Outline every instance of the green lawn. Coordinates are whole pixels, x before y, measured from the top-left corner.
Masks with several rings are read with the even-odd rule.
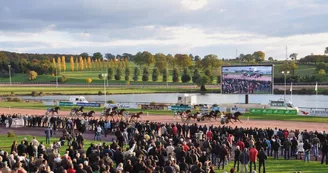
[[[242,119],[246,119],[249,117],[250,119],[259,120],[276,120],[289,121],[293,121],[310,122],[317,122],[328,123],[328,118],[326,117],[307,116],[291,115],[281,115],[277,114],[273,115],[268,115],[264,114],[262,115],[246,113],[243,117],[242,115]]]
[[[47,95],[51,95],[66,94],[72,95],[77,94],[81,95],[85,94],[88,95],[92,94],[97,95],[99,91],[104,92],[104,88],[102,87],[92,87],[88,88],[88,86],[74,87],[58,87],[60,88],[52,87],[9,87],[5,86],[7,87],[1,87],[0,90],[0,95],[10,95],[12,92],[17,95],[31,95],[32,90],[33,91],[38,92],[36,93],[42,92]],[[145,87],[145,88],[130,86],[122,85],[122,87],[113,88],[111,87],[106,90],[107,94],[129,94],[152,93],[179,93],[186,92],[191,93],[189,92],[197,93],[199,92],[199,88],[184,88],[172,87],[166,88],[165,86],[161,87]],[[208,92],[218,92],[218,90],[216,89],[208,89]]]
[[[316,67],[314,66],[316,65],[302,64],[298,64],[298,68],[295,71],[295,75],[303,77],[301,76],[308,76],[313,75]],[[275,64],[274,76],[277,77],[282,76],[282,74],[281,74],[279,69],[282,64]]]
[[[275,160],[271,158],[269,158],[269,159],[266,163],[266,171],[269,173],[292,173],[296,171],[300,171],[303,173],[324,173],[328,171],[328,167],[326,165],[322,165],[318,162],[314,162],[306,163],[300,160],[283,160],[281,157],[279,160]],[[1,141],[0,145],[0,149],[3,149],[5,151],[10,152],[10,148],[12,144],[12,143],[15,139],[19,143],[26,137],[28,141],[32,141],[32,136],[28,135],[27,136],[19,135],[15,137],[7,137],[7,135],[0,135],[0,139]],[[233,167],[233,161],[230,161],[228,165],[226,166],[225,167],[224,171],[228,171]],[[45,146],[47,147],[50,146],[45,144],[45,137],[43,137],[37,136],[36,139],[40,142],[44,142]],[[87,140],[85,140],[85,150],[88,148],[93,141]],[[68,146],[62,146],[59,153],[64,154],[67,147]],[[51,143],[58,140],[58,138],[51,138]],[[216,172],[218,173],[222,173],[223,171],[224,170],[217,170],[217,168],[216,167]],[[257,165],[258,167],[258,162]]]

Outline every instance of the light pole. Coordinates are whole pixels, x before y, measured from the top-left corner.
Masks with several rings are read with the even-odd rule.
[[[105,73],[103,73],[102,76],[104,79],[104,94],[105,98],[104,103],[104,107],[106,104],[106,99],[107,101],[106,94],[106,82],[107,74]]]
[[[285,71],[287,72],[283,71],[281,72],[284,76],[284,82],[285,86],[284,93],[284,101],[286,101],[285,96],[286,98],[286,77],[289,73],[289,71]]]
[[[8,68],[9,72],[9,76],[10,86],[12,86],[11,79],[11,65],[9,63]]]

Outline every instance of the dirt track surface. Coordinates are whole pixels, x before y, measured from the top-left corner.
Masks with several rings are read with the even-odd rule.
[[[249,80],[264,81],[271,81],[272,79],[271,77],[267,76],[263,76],[258,78],[252,77],[242,76],[242,74],[229,74],[225,76],[223,76],[223,79],[238,79]]]
[[[246,127],[259,128],[275,128],[275,127],[284,129],[293,130],[298,129],[303,130],[305,129],[313,131],[315,130],[320,131],[328,131],[328,123],[324,123],[302,122],[285,121],[271,120],[261,120],[243,119],[242,122],[244,123],[236,122],[232,123],[234,124],[230,124],[230,126]],[[173,116],[167,115],[142,115],[142,121],[147,121],[145,120],[167,123],[183,123],[180,118],[180,117],[175,119]],[[5,113],[11,113],[9,114],[16,113],[20,113],[24,115],[26,114],[35,115],[44,115],[45,111],[45,110],[18,109],[14,108],[8,109],[9,108],[0,108],[0,114]],[[189,122],[191,123],[196,123],[202,125],[213,125],[217,126],[221,125],[219,119],[217,121],[211,120],[213,121],[198,122],[193,120]],[[59,114],[61,116],[69,116],[69,111],[60,111]],[[96,112],[96,117],[99,118],[100,116],[100,112]]]

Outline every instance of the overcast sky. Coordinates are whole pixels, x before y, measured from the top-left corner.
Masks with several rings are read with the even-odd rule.
[[[0,0],[0,50],[35,53],[67,53],[78,54],[85,52],[91,54],[95,52],[121,54],[125,52],[134,54],[139,51],[147,50],[153,53],[160,53],[169,54],[184,53],[203,56],[207,54],[216,54],[221,58],[230,58],[235,57],[236,52],[245,54],[260,50],[266,52],[266,58],[271,56],[275,59],[283,59],[285,55],[285,46],[288,45],[288,54],[298,53],[300,57],[310,54],[324,54],[324,48],[328,46],[328,0],[184,0]]]

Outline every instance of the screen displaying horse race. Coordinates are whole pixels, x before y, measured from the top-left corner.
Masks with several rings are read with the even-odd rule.
[[[271,94],[273,85],[272,82],[273,65],[251,65],[249,66],[222,66],[222,79],[221,83],[222,85],[222,93],[225,94]]]

